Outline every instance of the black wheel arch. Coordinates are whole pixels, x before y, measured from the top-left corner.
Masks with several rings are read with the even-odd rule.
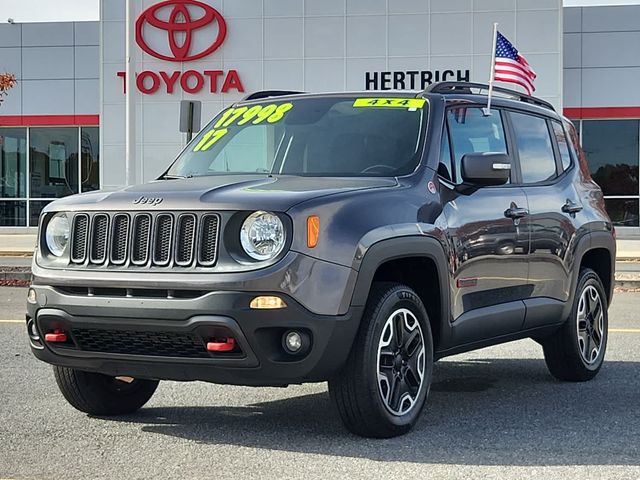
[[[365,306],[371,288],[377,274],[388,265],[393,262],[403,261],[424,260],[433,268],[437,277],[436,282],[438,289],[437,300],[438,306],[435,312],[429,307],[429,298],[419,294],[429,313],[432,324],[434,347],[447,338],[450,326],[450,306],[449,279],[450,275],[444,247],[438,239],[430,236],[406,236],[378,241],[369,247],[361,260],[355,266],[358,272],[351,298],[350,306]]]

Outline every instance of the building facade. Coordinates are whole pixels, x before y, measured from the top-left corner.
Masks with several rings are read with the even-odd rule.
[[[140,182],[156,178],[186,143],[186,135],[177,131],[180,100],[202,101],[203,124],[223,108],[255,90],[337,91],[375,89],[419,90],[438,80],[468,80],[486,83],[489,73],[492,23],[498,21],[500,31],[514,43],[538,73],[536,94],[564,110],[581,132],[593,174],[606,193],[608,208],[622,235],[640,232],[638,170],[640,163],[640,94],[633,88],[640,78],[640,61],[634,51],[640,37],[640,29],[632,19],[640,17],[640,6],[563,8],[560,0],[272,0],[139,0],[134,3],[137,39],[131,54],[136,80],[132,97],[135,103],[135,181]],[[0,25],[0,70],[15,73],[19,82],[0,107],[0,227],[23,228],[35,225],[41,208],[54,198],[99,188],[114,189],[125,185],[125,0],[102,0],[100,22]]]
[[[100,188],[99,135],[100,90],[99,85],[99,22],[81,22],[77,23],[27,24],[0,24],[0,71],[13,73],[19,81],[0,105],[0,227],[19,227],[36,226],[40,212],[46,203],[63,196]]]

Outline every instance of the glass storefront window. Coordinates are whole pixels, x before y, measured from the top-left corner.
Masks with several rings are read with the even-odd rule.
[[[54,200],[50,200],[46,201],[33,201],[29,202],[30,211],[29,214],[30,217],[29,222],[29,226],[35,227],[39,225],[38,224],[40,214],[46,205],[52,202]]]
[[[639,171],[639,131],[640,125],[638,120],[584,120],[582,124],[582,143],[594,181],[599,184],[605,195],[638,195],[639,191],[638,179]]]
[[[56,127],[30,128],[30,198],[60,198],[71,194],[78,193],[78,128]]]
[[[96,190],[100,189],[99,176],[99,127],[82,127],[81,132],[81,191],[84,192]]]
[[[15,226],[26,226],[26,201],[10,201],[0,200],[0,227]]]
[[[640,207],[638,198],[633,199],[629,198],[621,199],[605,199],[606,210],[615,226],[636,227],[640,226],[639,219],[639,207]]]
[[[26,128],[0,128],[0,198],[22,198],[26,197],[27,171],[27,167]]]

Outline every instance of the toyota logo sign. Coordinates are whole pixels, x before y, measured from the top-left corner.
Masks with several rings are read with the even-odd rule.
[[[184,62],[202,58],[212,53],[220,47],[225,38],[227,30],[225,20],[219,12],[209,5],[195,0],[168,0],[154,5],[143,11],[136,21],[136,41],[142,50],[150,55],[163,60],[179,62]],[[151,46],[146,36],[155,30],[161,31],[168,39],[168,43]]]

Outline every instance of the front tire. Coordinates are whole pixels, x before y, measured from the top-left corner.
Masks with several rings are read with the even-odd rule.
[[[77,370],[66,367],[54,366],[54,375],[59,388],[66,400],[76,409],[95,416],[104,416],[128,414],[137,411],[152,397],[159,383],[157,380],[131,379],[129,382],[101,374]]]
[[[580,271],[572,308],[569,318],[559,330],[541,342],[543,347],[546,364],[551,374],[559,380],[578,382],[590,380],[596,376],[602,366],[606,351],[608,323],[607,300],[602,283],[599,277],[593,270],[585,268]]]
[[[401,435],[409,431],[418,419],[429,392],[433,367],[433,341],[427,313],[418,295],[409,286],[393,283],[375,283],[372,288],[357,336],[346,364],[342,371],[328,383],[330,395],[347,429],[360,436],[378,438],[387,438]]]

